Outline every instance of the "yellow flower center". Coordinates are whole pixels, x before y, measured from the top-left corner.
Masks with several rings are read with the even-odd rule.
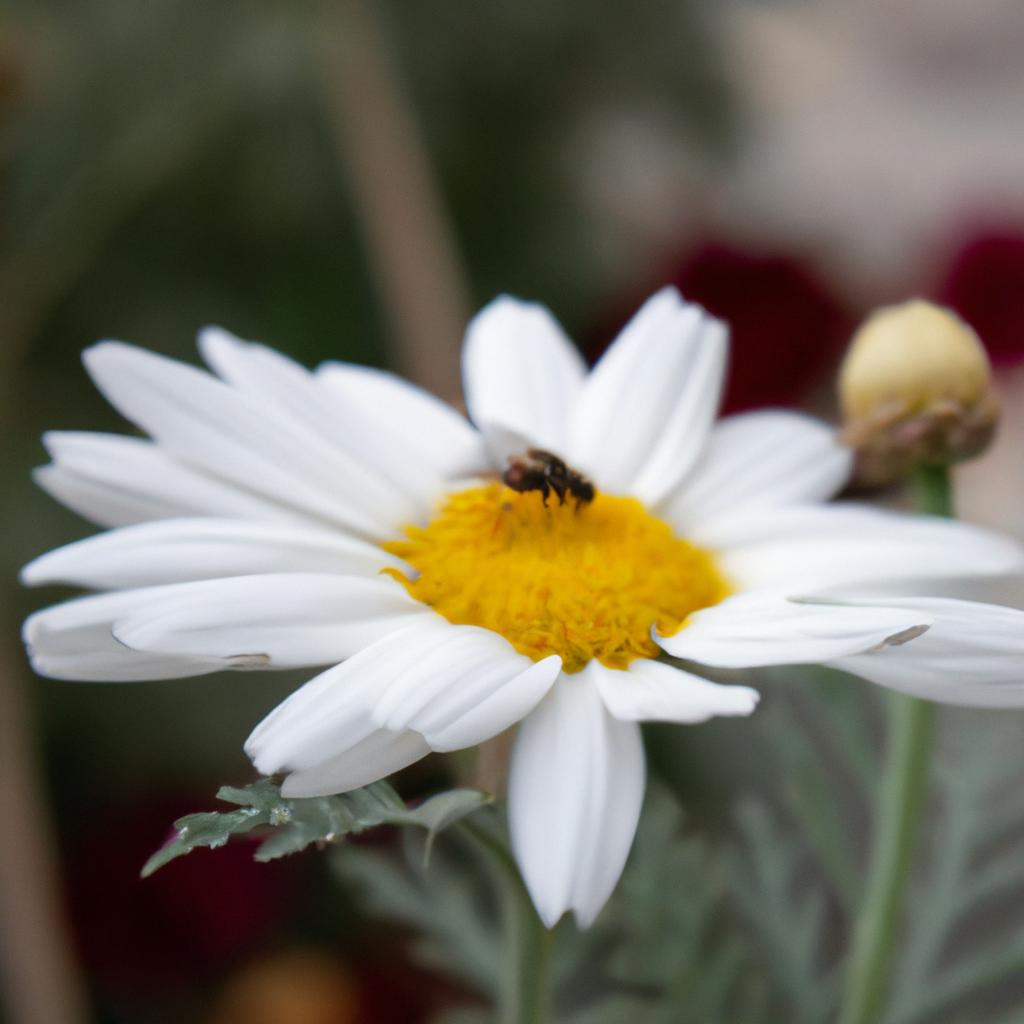
[[[691,613],[721,601],[731,591],[709,553],[675,536],[667,524],[651,515],[637,499],[597,494],[592,502],[578,507],[571,497],[561,506],[553,494],[546,508],[538,491],[519,492],[494,483],[454,493],[428,525],[406,527],[406,539],[384,544],[385,549],[403,559],[416,571],[411,579],[396,570],[383,570],[402,582],[412,596],[454,623],[482,626],[501,634],[520,652],[537,661],[553,654],[561,656],[565,672],[577,672],[595,658],[608,667],[623,669],[635,658],[656,657],[661,651],[651,638],[652,626],[665,636],[677,631]]]

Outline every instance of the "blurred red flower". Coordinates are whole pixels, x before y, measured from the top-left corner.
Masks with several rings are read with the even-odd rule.
[[[696,302],[731,326],[732,352],[724,408],[727,413],[761,406],[800,405],[810,390],[834,368],[856,321],[839,297],[810,266],[789,253],[747,250],[721,241],[709,240],[689,250],[679,261],[668,267],[660,280],[646,283],[638,290],[643,297],[662,284],[674,284],[687,300]],[[638,296],[629,296],[622,309],[635,309]],[[614,330],[601,337],[601,350],[614,336]],[[616,317],[615,326],[621,327],[627,316]]]
[[[73,923],[85,968],[101,1001],[185,994],[219,977],[225,970],[277,937],[292,913],[297,878],[293,862],[255,863],[252,842],[238,841],[212,853],[201,850],[175,862],[144,881],[138,874],[149,855],[169,838],[173,820],[208,805],[208,800],[175,795],[118,805],[80,825],[67,845],[69,891]]]
[[[977,231],[956,249],[937,292],[938,301],[954,309],[977,331],[997,365],[1017,362],[1024,358],[1024,230],[997,229]]]

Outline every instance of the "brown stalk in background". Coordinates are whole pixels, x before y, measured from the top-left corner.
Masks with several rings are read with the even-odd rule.
[[[345,0],[318,8],[323,13],[313,24],[329,125],[341,160],[347,165],[357,215],[361,220],[382,306],[395,342],[393,363],[405,376],[448,401],[456,401],[461,392],[458,372],[460,343],[469,315],[468,291],[457,255],[457,247],[416,121],[390,55],[383,24],[374,0]]]

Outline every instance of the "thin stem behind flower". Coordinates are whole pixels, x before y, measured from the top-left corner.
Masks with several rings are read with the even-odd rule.
[[[510,851],[490,834],[467,820],[460,824],[463,829],[486,854],[502,883],[504,913],[506,917],[506,956],[499,989],[500,996],[499,1021],[503,1024],[544,1024],[548,1018],[549,969],[552,935],[541,922]]]
[[[917,840],[924,806],[935,727],[935,704],[893,692],[889,697],[889,757],[882,789],[867,887],[854,933],[840,1024],[871,1024],[879,1020],[886,998],[891,965],[899,933],[906,883]],[[924,512],[949,518],[954,514],[949,469],[936,465],[921,465],[915,471],[912,480],[918,508]]]

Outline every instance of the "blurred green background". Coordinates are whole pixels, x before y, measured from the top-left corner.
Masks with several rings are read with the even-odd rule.
[[[8,4],[3,13],[2,313],[7,429],[5,579],[36,553],[92,530],[31,486],[28,470],[46,460],[38,437],[46,429],[124,430],[125,426],[91,387],[78,358],[93,340],[112,336],[195,362],[194,333],[209,322],[272,344],[309,365],[333,357],[381,366],[399,363],[353,195],[344,128],[337,125],[325,36],[347,32],[345,6],[176,2]],[[701,144],[728,136],[720,114],[726,98],[707,61],[677,61],[679,44],[704,53],[698,19],[683,7],[671,11],[679,42],[666,46],[658,5],[640,5],[626,17],[581,25],[570,10],[538,4],[513,11],[503,6],[380,10],[376,26],[435,168],[441,200],[454,228],[467,312],[504,289],[548,301],[577,333],[591,332],[633,282],[633,267],[603,267],[579,203],[568,140],[580,116],[604,95],[674,103],[681,128]],[[240,768],[239,745],[252,719],[289,684],[249,675],[193,685],[117,688],[32,682],[64,777],[100,791],[134,790],[157,778],[205,782]],[[459,338],[438,349],[452,381]],[[19,613],[39,604],[39,594],[10,593]],[[374,94],[358,100],[375,109]]]
[[[352,932],[314,857],[274,883],[238,863],[189,882],[137,882],[137,869],[178,813],[210,805],[217,784],[251,777],[240,746],[252,727],[297,681],[255,673],[145,686],[74,685],[30,677],[15,638],[23,615],[56,595],[21,592],[16,573],[31,556],[92,531],[30,484],[30,469],[46,460],[38,437],[46,429],[122,430],[125,426],[93,390],[79,363],[83,346],[113,336],[193,361],[195,331],[209,322],[270,343],[309,365],[330,357],[417,372],[455,398],[460,319],[501,290],[548,301],[576,331],[590,332],[640,273],[610,251],[581,199],[573,136],[595,111],[622,103],[663,108],[697,149],[712,151],[728,144],[727,96],[698,10],[647,3],[601,14],[557,4],[409,5],[93,0],[70,3],[30,1],[0,8],[0,362],[5,420],[4,671],[32,729],[24,753],[39,770],[35,822],[53,833],[62,912],[77,940],[68,964],[86,977],[84,1000],[56,998],[46,1012],[116,1021],[208,1019],[230,974],[260,950],[278,947],[351,948]],[[397,242],[360,212],[368,186],[383,207],[427,206],[451,267],[438,295],[416,296],[396,314],[388,262]],[[392,982],[389,997],[360,996],[368,1019],[414,1020],[432,1000]],[[8,978],[9,1010],[26,1018],[24,987],[62,980],[59,964],[35,966],[35,978]],[[434,345],[425,362],[403,357],[400,324],[423,317],[427,335],[410,328],[411,344]],[[21,945],[26,916],[47,908],[16,906],[4,939]],[[369,122],[369,170],[352,157],[366,130],[353,103]],[[223,910],[191,912],[176,903],[217,901]],[[436,275],[429,266],[411,271],[428,285]],[[27,958],[14,956],[10,970],[25,972]],[[393,120],[401,149],[388,149]]]
[[[112,336],[193,361],[195,330],[210,322],[273,345],[309,365],[330,357],[399,369],[456,401],[458,340],[467,315],[503,290],[547,303],[592,357],[642,297],[668,279],[736,324],[732,408],[782,401],[829,410],[831,369],[850,324],[868,306],[912,290],[930,293],[995,326],[987,337],[1014,385],[1021,310],[1024,141],[1020,131],[1019,8],[992,0],[973,8],[969,24],[905,0],[881,18],[858,4],[663,2],[589,6],[565,0],[433,4],[163,0],[4,0],[0,15],[0,408],[5,421],[3,585],[4,762],[19,791],[8,796],[4,943],[20,945],[27,920],[48,932],[48,907],[16,900],[23,857],[40,886],[54,881],[60,921],[72,923],[65,958],[23,977],[27,956],[7,956],[7,1020],[22,1024],[27,990],[65,981],[50,1010],[63,1021],[233,1021],[223,996],[254,956],[289,947],[341,951],[343,967],[312,966],[334,1004],[354,985],[349,1017],[296,1016],[288,1021],[415,1020],[445,994],[414,974],[373,987],[375,944],[355,925],[313,856],[262,877],[236,858],[219,874],[140,884],[134,873],[176,814],[208,805],[217,784],[249,778],[241,741],[296,680],[254,673],[143,685],[70,684],[30,677],[16,637],[23,615],[60,595],[23,592],[14,581],[21,564],[92,529],[30,484],[44,429],[124,430],[88,382],[78,357],[89,342]],[[727,724],[702,730],[685,746],[655,729],[656,766],[713,819],[722,797],[758,774]],[[977,518],[1020,529],[1012,486],[997,504],[979,502]],[[1006,442],[988,471],[1006,480]],[[224,920],[208,907],[225,894]]]

